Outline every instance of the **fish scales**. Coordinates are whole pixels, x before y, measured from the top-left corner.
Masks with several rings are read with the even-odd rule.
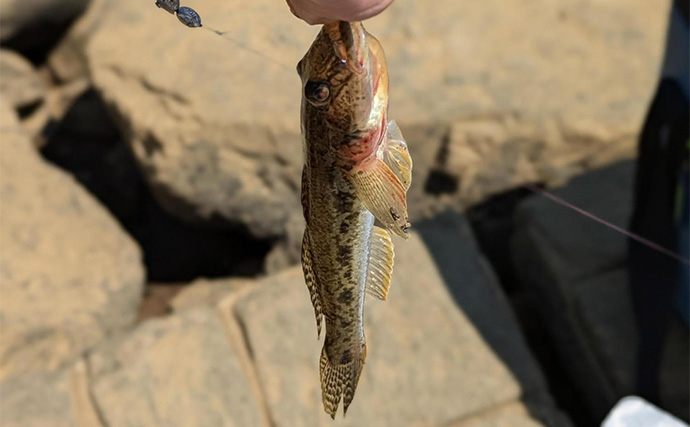
[[[363,307],[367,269],[369,256],[369,243],[374,223],[374,217],[357,198],[350,184],[346,182],[333,165],[327,166],[325,161],[316,166],[313,161],[309,180],[310,188],[309,199],[310,211],[319,213],[310,217],[307,232],[310,245],[314,272],[319,281],[323,310],[327,325],[326,345],[329,358],[337,360],[340,365],[351,362],[354,357],[359,355],[364,344],[363,319]],[[322,183],[340,181],[343,188],[334,189]]]
[[[377,40],[367,33],[361,23],[338,22],[325,25],[297,67],[303,86],[301,117],[304,141],[305,163],[302,178],[302,202],[306,225],[303,242],[302,266],[316,316],[317,330],[320,336],[321,322],[325,319],[326,331],[320,364],[323,406],[333,418],[342,399],[345,413],[352,400],[366,359],[366,345],[364,331],[364,299],[367,294],[386,300],[393,266],[393,248],[388,230],[406,238],[409,225],[407,221],[406,192],[409,187],[412,163],[403,138],[394,122],[387,122],[387,73],[383,51]],[[375,224],[376,219],[384,228]]]

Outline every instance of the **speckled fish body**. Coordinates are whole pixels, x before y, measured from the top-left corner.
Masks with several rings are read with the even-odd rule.
[[[321,356],[320,371],[324,410],[334,418],[341,398],[345,412],[352,401],[366,357],[366,346],[363,325],[364,293],[386,300],[393,264],[393,248],[389,231],[406,238],[409,225],[407,221],[406,192],[409,187],[412,163],[405,143],[395,123],[387,121],[388,79],[384,54],[379,42],[365,30],[361,23],[336,22],[324,26],[297,68],[302,81],[303,92],[301,114],[305,156],[305,165],[302,176],[302,202],[306,224],[302,254],[302,266],[316,316],[317,328],[320,335],[322,317],[326,318],[326,336]]]

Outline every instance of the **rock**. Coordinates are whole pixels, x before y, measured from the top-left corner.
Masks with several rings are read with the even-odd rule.
[[[52,73],[59,82],[65,83],[90,77],[86,55],[86,45],[102,20],[107,13],[116,13],[119,2],[107,0],[89,0],[88,6],[83,14],[75,21],[48,55],[47,62]]]
[[[578,280],[624,265],[626,255],[626,237],[570,209],[559,205],[545,197],[533,196],[521,203],[516,212],[516,228],[521,229],[515,239],[515,251],[519,256],[516,266],[532,280],[540,280],[543,271],[538,264],[546,262],[553,273],[560,277],[559,284],[575,286]],[[622,162],[576,178],[566,186],[555,191],[554,194],[572,204],[618,226],[627,228],[631,213],[634,164],[630,162]],[[536,258],[529,255],[534,249],[540,252]]]
[[[275,273],[300,262],[303,235],[305,227],[305,223],[302,211],[293,211],[288,218],[285,230],[285,237],[278,241],[266,256],[264,264],[265,270],[267,274]]]
[[[576,317],[578,316],[574,293],[582,281],[624,266],[626,237],[543,197],[532,196],[519,205],[515,215],[516,230],[512,243],[516,276],[533,301],[538,301],[541,319],[549,319],[545,323],[573,383],[580,393],[593,419],[601,420],[616,401],[616,394],[603,369],[599,364]],[[557,196],[614,224],[625,227],[630,216],[632,180],[632,163],[622,163],[575,179],[567,186],[554,191]]]
[[[214,280],[200,279],[183,288],[171,301],[170,306],[176,312],[180,312],[200,307],[213,307],[230,294],[250,285],[254,281],[247,279],[236,279]]]
[[[258,426],[261,419],[260,409],[252,397],[251,387],[238,359],[228,342],[218,317],[213,309],[206,308],[189,311],[162,319],[150,320],[138,327],[133,333],[115,338],[104,343],[90,354],[88,361],[92,377],[91,388],[94,401],[106,425],[113,426],[245,426]]]
[[[0,140],[3,154],[0,158],[2,177],[0,183],[1,213],[3,225],[0,229],[1,252],[0,261],[2,282],[0,316],[2,320],[3,344],[0,350],[0,379],[24,373],[56,369],[75,359],[83,352],[108,335],[127,328],[134,322],[141,297],[144,276],[139,249],[108,213],[69,176],[42,161],[12,112],[5,105],[0,116],[2,133]]]
[[[627,237],[542,196],[532,196],[521,203],[516,212],[516,231],[511,245],[517,278],[535,304],[557,349],[563,365],[594,419],[601,420],[621,397],[633,393],[635,354],[637,335],[626,270]],[[634,166],[632,162],[623,162],[595,171],[574,179],[566,186],[553,191],[555,195],[619,227],[628,228],[631,213]],[[671,410],[687,418],[688,396],[688,338],[686,333],[670,333],[669,348],[675,348],[662,367],[662,401]]]
[[[566,427],[571,425],[570,421],[562,414],[550,407],[540,409],[535,417],[534,408],[527,407],[524,403],[517,401],[493,408],[483,413],[478,414],[449,425],[449,427],[533,427],[544,426],[549,427],[553,426],[562,427]]]
[[[443,214],[415,226],[426,246],[426,251],[433,257],[433,267],[442,274],[443,283],[453,297],[455,303],[481,334],[482,338],[509,368],[526,392],[541,390],[544,385],[542,376],[521,334],[514,314],[489,263],[479,251],[472,231],[465,217],[451,214]],[[408,261],[408,268],[415,266],[416,262]],[[409,259],[415,258],[410,252]]]
[[[640,0],[632,2],[595,0],[584,7],[575,0],[556,3],[541,0],[509,7],[497,0],[481,3],[444,0],[431,10],[422,3],[400,2],[367,23],[367,28],[381,40],[387,52],[391,81],[391,117],[397,120],[409,142],[415,163],[410,209],[413,221],[438,212],[438,206],[471,204],[493,193],[527,181],[558,182],[593,166],[632,154],[635,138],[655,84],[667,11]],[[170,15],[152,6],[147,9],[134,0],[125,0],[102,16],[87,44],[88,63],[96,85],[120,119],[148,181],[167,210],[187,220],[216,221],[242,225],[259,238],[284,238],[289,217],[297,211],[301,147],[299,135],[299,84],[293,67],[308,47],[317,31],[292,18],[283,3],[265,0],[249,8],[238,0],[220,3],[208,10],[197,9],[210,29],[229,30],[225,35],[180,26]]]
[[[121,137],[119,130],[110,116],[100,97],[91,87],[87,79],[79,79],[59,86],[51,92],[61,93],[60,102],[54,102],[55,106],[51,109],[52,120],[59,123],[59,131],[74,138],[79,137],[86,139],[110,142]],[[126,144],[117,144],[126,149]],[[50,94],[47,103],[51,104]],[[134,165],[133,161],[128,164]],[[55,137],[57,133],[50,136]]]
[[[142,301],[139,307],[137,319],[137,324],[152,318],[161,317],[171,313],[172,309],[169,304],[175,296],[179,293],[184,286],[183,284],[155,283],[147,283],[145,289]]]
[[[73,414],[73,409],[70,394],[70,379],[67,370],[50,373],[34,373],[6,380],[0,383],[2,390],[0,397],[0,410],[2,414],[3,426],[10,427],[77,427],[78,425]]]
[[[602,366],[602,370],[615,392],[620,395],[634,394],[635,351],[629,351],[637,347],[637,333],[633,309],[628,284],[628,277],[626,269],[620,268],[581,281],[573,289],[573,303],[580,308],[582,323],[588,337],[592,340],[591,349]]]
[[[237,49],[225,38],[201,29],[192,30],[179,25],[155,7],[143,8],[135,2],[119,2],[118,10],[105,16],[88,46],[89,63],[96,85],[124,122],[135,154],[159,201],[170,212],[188,220],[224,220],[229,223],[242,226],[259,238],[283,236],[289,212],[299,212],[298,193],[302,157],[296,115],[299,96],[298,81],[292,65],[286,70],[255,53]],[[266,2],[247,14],[237,14],[238,2],[218,4],[209,26],[233,28],[233,36],[269,57],[280,54],[281,60],[293,56],[310,42],[314,30],[294,31],[293,20],[282,3]],[[138,49],[121,52],[128,58],[120,64],[112,55],[120,55],[121,43],[109,34],[113,30],[133,40],[144,38],[153,62],[141,63]],[[183,68],[200,65],[211,73],[200,79],[196,73],[181,75]],[[276,14],[270,26],[260,24],[265,17],[263,6]],[[250,85],[236,83],[250,81],[262,81],[265,86],[260,92],[252,91]],[[140,121],[138,117],[140,111],[146,111]],[[128,100],[120,97],[125,92]]]
[[[592,167],[595,161],[605,164],[619,158],[632,157],[634,149],[633,136],[638,129],[613,129],[594,135],[596,123],[582,131],[590,133],[585,136],[575,135],[564,127],[568,125],[548,119],[542,121],[508,116],[471,119],[454,124],[451,128],[447,152],[440,165],[440,169],[458,182],[458,194],[464,205],[480,202],[488,195],[499,193],[518,186],[526,182],[544,182],[550,185],[563,184],[568,178]]]
[[[55,135],[56,131],[65,123],[61,123],[77,100],[83,96],[87,92],[89,84],[85,78],[80,80],[76,80],[61,86],[52,87],[46,92],[44,102],[34,111],[22,120],[23,127],[27,130],[30,135],[32,140],[37,147],[44,147],[48,140]],[[92,121],[86,121],[90,125],[82,124],[82,127],[91,130],[99,123],[96,119]],[[106,125],[101,127],[102,130],[106,130],[110,127]],[[91,119],[95,118],[92,114]],[[99,124],[103,124],[102,120]]]
[[[87,384],[87,375],[83,360],[80,360],[71,367],[53,372],[38,372],[7,379],[0,383],[0,413],[2,413],[3,426],[12,427],[44,427],[81,426],[100,427],[101,424],[90,400]]]
[[[0,49],[0,71],[3,77],[0,83],[0,93],[6,102],[16,109],[27,107],[38,104],[42,100],[46,89],[44,83],[41,79],[31,63],[19,54],[7,49]]]
[[[41,151],[44,158],[75,176],[84,187],[109,209],[142,249],[149,282],[188,282],[198,277],[250,276],[262,271],[265,256],[272,242],[258,241],[237,230],[221,230],[184,222],[162,210],[153,198],[129,147],[110,119],[101,99],[95,91],[89,90],[73,102]],[[77,80],[60,87],[74,86]]]
[[[621,268],[583,280],[574,287],[573,303],[579,310],[580,327],[587,338],[590,348],[612,388],[616,400],[622,396],[634,394],[634,387],[636,352],[629,350],[637,348],[637,331],[630,293],[627,269]],[[671,412],[684,419],[688,419],[688,410],[690,406],[688,376],[689,378],[690,343],[686,327],[680,319],[674,317],[671,323],[661,368],[661,404]]]
[[[422,3],[397,3],[368,26],[381,41],[386,50],[391,76],[391,116],[402,122],[456,122],[458,118],[499,117],[513,112],[525,118],[557,118],[561,123],[593,122],[606,130],[623,126],[635,133],[647,109],[647,104],[656,84],[658,66],[667,20],[667,9],[653,8],[644,1],[594,1],[584,8],[576,1],[559,2],[537,1],[508,7],[500,0],[478,3],[447,0],[437,4],[439,9],[429,8]],[[620,76],[620,60],[625,63],[639,85],[633,90]],[[636,51],[650,62],[644,62],[628,57]],[[626,124],[623,117],[635,120],[635,124]],[[612,54],[614,44],[620,48]],[[601,64],[595,70],[591,63]],[[616,103],[617,108],[611,108],[611,102]]]
[[[1,0],[0,8],[3,12],[0,21],[0,40],[4,42],[24,31],[28,33],[27,29],[34,32],[44,31],[63,25],[76,16],[85,8],[88,0]],[[40,40],[39,34],[33,34],[33,39]],[[46,39],[41,41],[45,43]]]
[[[462,218],[451,217],[425,225],[407,241],[396,241],[396,263],[391,290],[387,302],[367,299],[365,304],[368,356],[355,399],[344,419],[339,413],[334,425],[443,425],[515,400],[524,395],[544,395],[546,387],[540,371],[525,344],[513,315],[492,273],[474,245],[469,228]],[[276,426],[304,426],[332,424],[322,408],[318,375],[318,360],[322,344],[315,339],[314,315],[300,267],[296,267],[261,280],[258,286],[234,304],[234,312],[240,322],[272,419]]]
[[[9,135],[13,135],[16,137],[24,137],[24,133],[19,121],[19,118],[11,105],[7,103],[2,99],[0,102],[0,131]]]

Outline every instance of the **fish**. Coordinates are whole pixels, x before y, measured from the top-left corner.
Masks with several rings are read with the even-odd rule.
[[[316,318],[317,338],[321,336],[321,322],[325,319],[325,337],[319,364],[323,409],[334,419],[342,399],[344,416],[352,402],[365,363],[367,351],[364,329],[363,311],[365,294],[385,301],[389,291],[395,254],[390,233],[407,239],[410,226],[407,210],[407,192],[411,183],[412,160],[401,132],[396,123],[388,120],[388,73],[384,51],[379,41],[366,31],[362,23],[338,21],[324,25],[296,68],[302,82],[301,125],[305,163],[303,167],[301,201],[306,225],[302,243],[301,264]]]

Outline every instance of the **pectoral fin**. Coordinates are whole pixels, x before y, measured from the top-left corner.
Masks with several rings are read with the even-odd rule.
[[[366,283],[366,292],[371,295],[381,300],[385,301],[390,287],[394,258],[393,244],[389,233],[385,230],[379,227],[375,226],[372,234],[370,252]]]
[[[303,238],[301,258],[301,262],[306,284],[308,288],[310,295],[316,318],[317,332],[317,338],[320,337],[321,327],[321,323],[323,315],[323,309],[320,288],[318,281],[313,269],[309,236],[306,229]]]
[[[383,161],[387,164],[400,180],[405,190],[409,189],[411,182],[412,160],[405,141],[400,130],[395,121],[390,121],[387,128],[386,143],[383,148]]]
[[[408,219],[406,201],[406,190],[401,181],[386,163],[375,157],[346,172],[347,176],[354,187],[358,197],[365,207],[387,228],[396,234],[406,239],[408,238],[407,232],[410,226]]]

